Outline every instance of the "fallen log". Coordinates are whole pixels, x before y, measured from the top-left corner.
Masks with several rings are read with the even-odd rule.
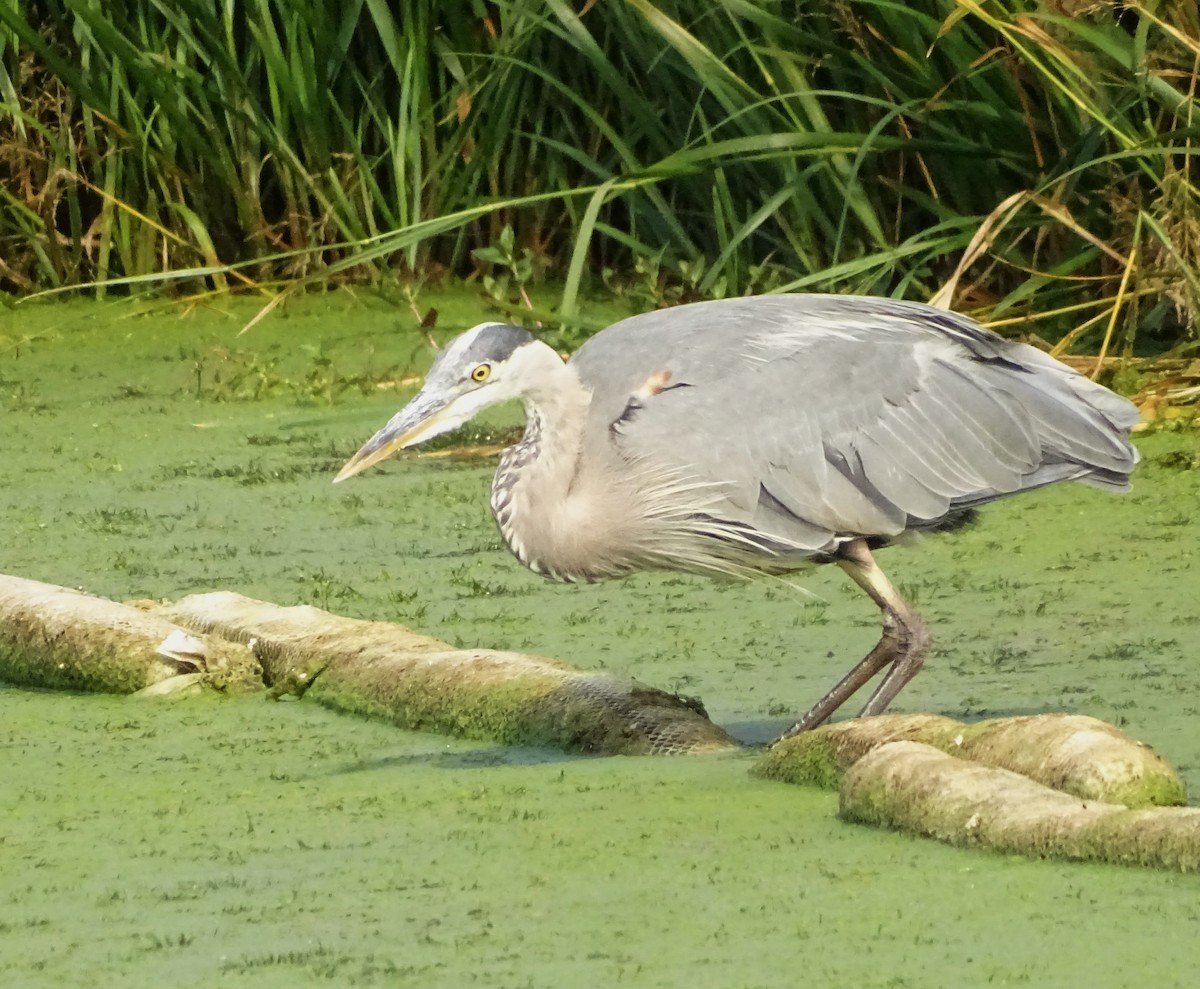
[[[67,588],[0,574],[0,680],[15,684],[53,689],[129,693],[140,691],[182,675],[199,674],[188,683],[222,691],[261,690],[261,670],[250,649],[221,638],[187,633],[161,616]]]
[[[1195,871],[1200,870],[1200,808],[1166,807],[1132,810],[1118,804],[1078,799],[1014,772],[954,757],[930,745],[911,741],[893,741],[869,751],[846,771],[839,793],[839,814],[848,821],[886,827],[937,839],[955,845],[1025,855]]]
[[[187,627],[249,644],[262,666],[265,680],[276,695],[294,693],[341,711],[383,719],[408,729],[435,731],[512,744],[550,745],[577,752],[615,754],[666,754],[703,752],[735,747],[737,742],[708,719],[699,703],[629,681],[577,671],[560,662],[516,653],[483,649],[457,650],[395,624],[346,618],[311,607],[283,607],[226,592],[193,595],[158,610],[162,617]]]
[[[458,650],[394,624],[349,619],[309,607],[286,608],[228,593],[194,595],[172,606],[140,601],[133,607],[53,585],[0,574],[0,681],[43,688],[128,693],[146,697],[182,696],[207,690],[242,691],[269,689],[273,696],[310,694],[316,701],[345,712],[386,719],[400,726],[502,742],[554,746],[571,751],[608,754],[693,753],[736,747],[737,743],[706,716],[699,702],[606,675],[583,673],[557,661],[495,650]]]
[[[950,755],[1017,772],[1047,786],[1087,800],[1098,800],[1133,808],[1186,804],[1185,787],[1173,769],[1149,747],[1099,719],[1078,715],[1048,714],[1003,718],[968,724],[935,715],[880,715],[828,725],[781,742],[765,753],[753,771],[761,777],[836,789],[846,772],[868,753],[888,743],[904,740],[928,744]]]

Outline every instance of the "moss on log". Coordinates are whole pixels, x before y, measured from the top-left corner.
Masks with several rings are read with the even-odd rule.
[[[220,690],[261,689],[261,670],[250,649],[216,637],[188,634],[161,616],[67,588],[0,574],[0,679],[14,684],[54,689],[133,693],[182,674],[197,673],[203,685]]]
[[[764,753],[751,771],[754,775],[783,782],[837,789],[846,771],[871,750],[889,742],[900,740],[920,741],[946,750],[964,727],[959,721],[936,715],[914,714],[910,715],[884,715],[854,719],[822,726],[778,742]]]
[[[394,624],[346,618],[311,607],[283,607],[225,592],[191,596],[160,610],[162,616],[180,624],[249,644],[262,664],[266,681],[276,693],[298,693],[341,711],[385,719],[400,726],[508,743],[550,745],[571,751],[608,754],[693,753],[734,747],[737,742],[710,721],[696,703],[628,681],[576,671],[559,662],[515,653],[480,649],[458,650]]]
[[[1134,808],[1184,805],[1187,801],[1186,789],[1174,770],[1146,744],[1134,739],[1114,726],[1083,715],[1047,714],[994,719],[963,727],[962,740],[951,753],[987,765],[1011,770],[1085,800],[1098,800]]]
[[[866,754],[883,745],[902,740],[926,743],[948,754],[1020,773],[1045,785],[1086,800],[1098,800],[1134,808],[1186,804],[1185,788],[1175,771],[1150,748],[1103,721],[1086,716],[1049,714],[988,720],[970,725],[937,715],[884,715],[852,720],[822,727],[783,741],[767,752],[753,770],[757,775],[788,782],[836,788],[846,772]]]
[[[951,844],[1033,856],[1147,866],[1186,871],[1200,871],[1200,808],[1165,807],[1131,810],[1120,804],[1086,800],[1055,790],[1021,774],[955,757],[929,745],[911,741],[895,741],[879,746],[859,759],[845,774],[840,790],[839,811],[844,819],[932,837]]]

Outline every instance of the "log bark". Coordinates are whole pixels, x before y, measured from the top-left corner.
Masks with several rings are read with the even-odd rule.
[[[223,691],[247,691],[261,688],[261,670],[250,649],[217,637],[187,633],[161,616],[70,589],[0,574],[0,680],[16,684],[54,689],[133,693],[182,674],[198,673],[205,687]]]
[[[895,741],[879,746],[858,760],[846,773],[839,793],[839,813],[844,819],[930,837],[956,845],[1024,855],[1164,868],[1189,872],[1200,871],[1200,808],[1170,807],[1130,810],[1123,805],[1082,799],[1050,788],[1018,773],[951,756],[933,746],[911,741]]]
[[[1017,772],[1050,787],[1087,800],[1103,801],[1133,808],[1186,804],[1186,791],[1176,772],[1152,749],[1105,722],[1087,716],[1050,714],[993,719],[970,725],[937,715],[881,715],[828,725],[781,742],[765,754],[754,769],[757,776],[836,789],[847,771],[869,752],[891,742],[903,740],[928,744],[950,755]]]
[[[736,741],[709,720],[699,702],[618,678],[581,672],[554,660],[495,650],[458,650],[394,624],[346,618],[308,607],[285,608],[227,593],[195,595],[172,606],[140,601],[136,608],[53,585],[0,574],[0,681],[43,688],[129,693],[147,697],[182,696],[206,690],[243,691],[269,689],[274,696],[305,695],[340,711],[388,720],[401,726],[499,742],[554,746],[570,751],[603,754],[665,754],[705,752],[736,747]]]
[[[301,694],[338,710],[387,720],[405,728],[446,733],[513,744],[549,745],[577,752],[615,754],[667,754],[704,752],[736,747],[736,741],[709,720],[697,702],[625,680],[577,671],[558,661],[509,652],[482,649],[458,650],[394,624],[346,618],[311,607],[283,607],[225,592],[190,596],[158,612],[170,621],[249,644],[262,665],[267,683],[276,694]]]

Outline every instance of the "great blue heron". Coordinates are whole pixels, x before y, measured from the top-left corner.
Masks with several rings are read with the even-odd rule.
[[[503,451],[492,487],[491,507],[503,538],[521,563],[549,578],[591,582],[649,568],[736,575],[780,574],[813,563],[837,563],[883,611],[880,642],[783,736],[816,727],[883,668],[889,667],[860,714],[880,714],[921,667],[930,640],[925,625],[877,566],[871,551],[913,530],[935,532],[960,526],[980,504],[1064,480],[1122,492],[1139,455],[1127,438],[1139,415],[1131,403],[1030,346],[1007,341],[966,318],[921,304],[866,297],[777,295],[698,303],[634,316],[601,331],[565,363],[553,349],[517,326],[488,322],[463,333],[439,354],[418,394],[347,462],[335,480],[348,478],[394,453],[459,426],[490,405],[515,398],[524,402],[526,426],[522,441]]]

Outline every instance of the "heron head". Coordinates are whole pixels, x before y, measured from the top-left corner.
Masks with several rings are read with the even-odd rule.
[[[553,351],[519,326],[487,322],[471,329],[451,341],[438,355],[417,395],[382,428],[342,467],[334,482],[347,479],[390,456],[395,451],[421,443],[458,427],[489,406],[523,396],[529,385],[532,352]]]

